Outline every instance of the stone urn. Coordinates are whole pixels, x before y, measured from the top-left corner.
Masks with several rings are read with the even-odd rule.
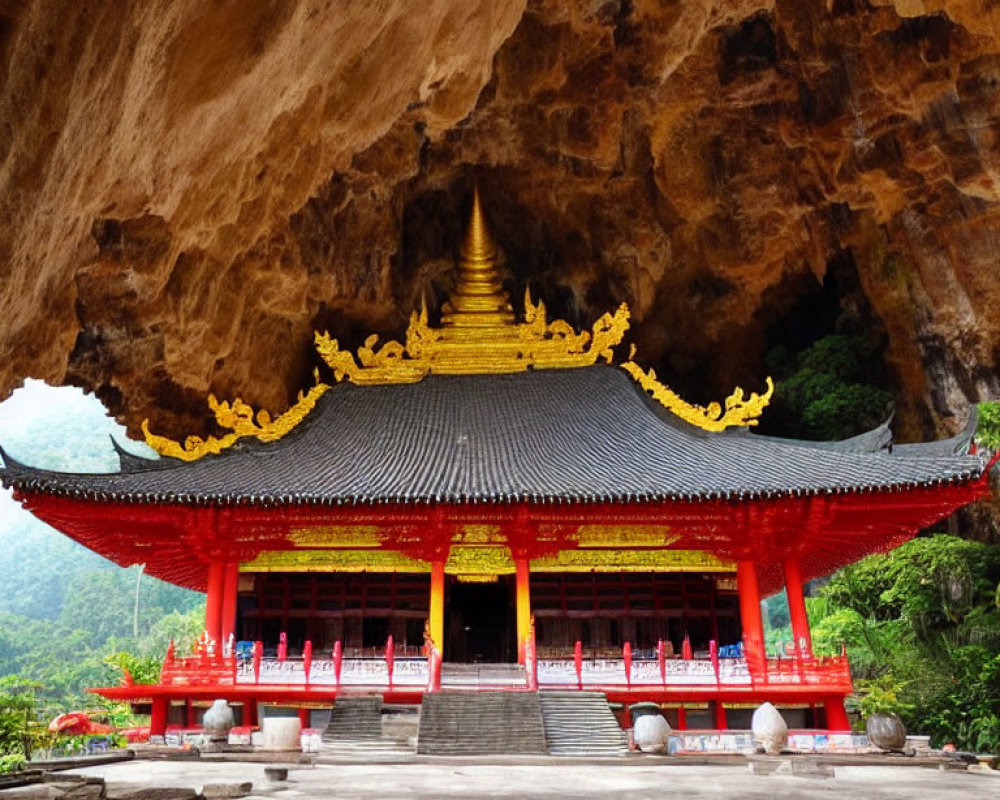
[[[636,747],[643,753],[656,753],[666,751],[671,728],[665,719],[660,713],[654,714],[642,714],[636,718],[633,727],[633,741]]]
[[[769,702],[765,702],[755,710],[752,719],[752,730],[753,740],[769,754],[776,754],[786,747],[788,742],[788,725],[778,710]]]
[[[207,736],[213,740],[226,740],[234,724],[234,713],[225,699],[216,699],[203,716],[202,725]]]
[[[660,707],[657,703],[648,701],[635,703],[628,707],[628,711],[632,721],[633,725],[643,716],[650,715],[661,715],[661,711]]]
[[[872,714],[866,718],[866,730],[869,742],[883,750],[892,751],[902,751],[906,744],[907,733],[904,724],[896,714],[892,713]]]

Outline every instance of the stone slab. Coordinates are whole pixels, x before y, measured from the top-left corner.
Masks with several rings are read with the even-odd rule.
[[[829,800],[832,796],[870,800],[903,800],[926,797],[971,800],[998,800],[996,779],[971,773],[893,766],[837,766],[834,778],[781,774],[759,779],[749,776],[743,759],[737,767],[692,764],[661,756],[593,760],[513,756],[481,758],[417,758],[406,764],[350,763],[290,768],[288,781],[278,788],[263,781],[263,765],[237,762],[173,762],[139,761],[87,769],[86,773],[104,776],[109,786],[144,783],[145,787],[189,785],[194,789],[208,783],[252,780],[256,787],[251,795],[294,800],[376,800],[404,796],[411,800],[440,800],[441,796],[510,800],[598,800],[623,796],[633,800],[663,800],[665,796],[690,798],[729,797],[745,800]]]
[[[215,800],[218,798],[241,798],[250,794],[253,788],[252,781],[244,781],[242,782],[216,783],[207,783],[203,785],[201,793],[205,800]]]
[[[107,786],[107,800],[199,800],[199,792],[193,787],[176,786],[178,787],[152,786],[140,784],[121,784],[109,782]],[[181,783],[181,776],[177,776],[177,781]]]

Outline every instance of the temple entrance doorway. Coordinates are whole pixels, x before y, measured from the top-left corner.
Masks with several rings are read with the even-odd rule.
[[[444,661],[461,663],[509,663],[517,660],[513,597],[514,588],[512,576],[499,578],[491,582],[464,582],[450,578],[445,613],[445,638]]]

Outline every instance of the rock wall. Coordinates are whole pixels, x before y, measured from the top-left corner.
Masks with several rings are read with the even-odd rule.
[[[970,402],[1000,394],[1000,283],[995,262],[1000,232],[1000,8],[988,0],[771,0],[527,0],[395,2],[352,3],[221,0],[99,0],[76,2],[8,2],[0,15],[0,397],[28,376],[91,388],[133,428],[148,415],[157,430],[176,435],[206,431],[208,391],[279,412],[312,377],[311,330],[324,329],[354,345],[370,330],[397,337],[422,293],[436,308],[447,291],[473,182],[478,180],[517,301],[525,285],[571,321],[585,325],[623,299],[633,306],[639,358],[696,401],[725,395],[735,383],[760,388],[765,350],[815,297],[857,312],[886,336],[887,383],[898,395],[901,438],[922,438],[958,427]]]

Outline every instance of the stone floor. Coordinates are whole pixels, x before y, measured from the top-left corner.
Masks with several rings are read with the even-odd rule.
[[[115,787],[151,790],[162,787],[187,787],[199,791],[203,785],[253,781],[252,797],[290,800],[294,798],[380,800],[387,798],[518,798],[522,800],[564,798],[662,798],[666,796],[698,797],[769,798],[828,798],[832,796],[855,798],[962,798],[966,800],[994,800],[1000,796],[1000,774],[986,775],[913,767],[836,767],[834,778],[750,774],[746,766],[677,765],[655,756],[593,762],[544,758],[506,757],[460,759],[446,757],[401,764],[358,764],[290,765],[286,783],[268,783],[261,763],[138,760],[81,769],[74,772],[106,778],[110,797],[115,797]]]

